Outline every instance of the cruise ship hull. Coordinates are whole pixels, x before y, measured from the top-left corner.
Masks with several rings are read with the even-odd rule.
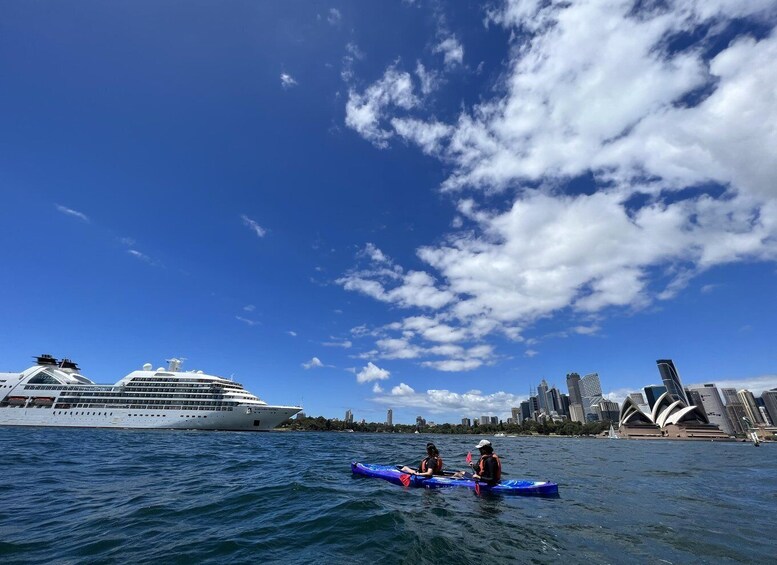
[[[0,426],[29,426],[143,429],[186,429],[232,431],[270,431],[301,410],[297,407],[269,406],[265,407],[254,407],[242,409],[238,407],[235,411],[196,413],[185,411],[176,412],[170,411],[141,410],[112,408],[91,410],[76,410],[60,411],[37,407],[32,408],[12,407],[2,408]]]

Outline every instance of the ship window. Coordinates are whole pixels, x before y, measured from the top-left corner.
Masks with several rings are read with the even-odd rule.
[[[44,370],[33,377],[27,382],[30,384],[59,384],[59,380],[48,372]]]

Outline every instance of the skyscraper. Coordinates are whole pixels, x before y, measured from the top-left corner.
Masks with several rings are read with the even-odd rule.
[[[643,388],[648,402],[649,407],[652,409],[655,403],[659,397],[667,391],[666,387],[662,385],[649,385]]]
[[[711,424],[715,424],[725,433],[729,435],[733,435],[735,430],[726,411],[717,388],[714,384],[704,384],[703,387],[697,387],[689,390],[692,396],[698,395],[699,401],[694,400],[694,404],[703,408]]]
[[[721,391],[725,405],[734,404],[741,404],[741,403],[738,397],[737,392],[735,388],[722,388]]]
[[[765,423],[762,417],[754,396],[749,390],[743,389],[736,392],[741,403],[744,407],[748,417],[753,425],[757,425]]]
[[[520,424],[523,420],[520,407],[512,407],[511,410],[511,416],[514,424]]]
[[[681,400],[687,405],[691,404],[688,399],[683,388],[681,380],[672,359],[658,359],[657,364],[663,383],[670,395],[676,400]]]
[[[773,389],[771,390],[763,392],[761,398],[773,424],[777,424],[777,389]]]
[[[593,415],[595,420],[597,416],[592,407],[594,404],[598,404],[602,399],[602,391],[598,373],[592,373],[584,376],[580,381],[580,388],[582,396],[583,405],[587,420],[591,419]]]
[[[547,383],[544,378],[540,384],[537,388],[537,397],[540,411],[549,414],[552,409],[549,402],[548,393],[548,387]]]
[[[345,424],[349,424],[353,423],[353,415],[352,410],[348,409],[345,414]]]
[[[389,408],[387,411],[386,425],[390,427],[393,426],[393,410]]]
[[[466,428],[470,428],[471,426],[471,422],[469,418],[462,418],[461,423],[461,425],[465,427]]]

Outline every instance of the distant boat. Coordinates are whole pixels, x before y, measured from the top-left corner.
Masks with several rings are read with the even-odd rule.
[[[756,431],[750,431],[749,434],[754,446],[759,448],[760,444],[760,439],[758,436]]]
[[[501,432],[494,434],[494,437],[506,437],[506,434]]]
[[[609,429],[608,436],[609,439],[620,439],[620,436],[616,433],[612,424],[611,425]]]

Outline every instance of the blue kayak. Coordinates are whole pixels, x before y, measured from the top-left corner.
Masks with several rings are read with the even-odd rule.
[[[476,490],[476,482],[480,492],[489,492],[498,494],[546,496],[558,496],[558,485],[552,482],[544,481],[516,480],[504,480],[494,486],[490,486],[486,483],[475,481],[470,478],[454,478],[448,475],[434,475],[430,477],[424,477],[403,473],[395,466],[351,462],[352,474],[383,479],[392,483],[410,487],[431,488],[463,487]]]

